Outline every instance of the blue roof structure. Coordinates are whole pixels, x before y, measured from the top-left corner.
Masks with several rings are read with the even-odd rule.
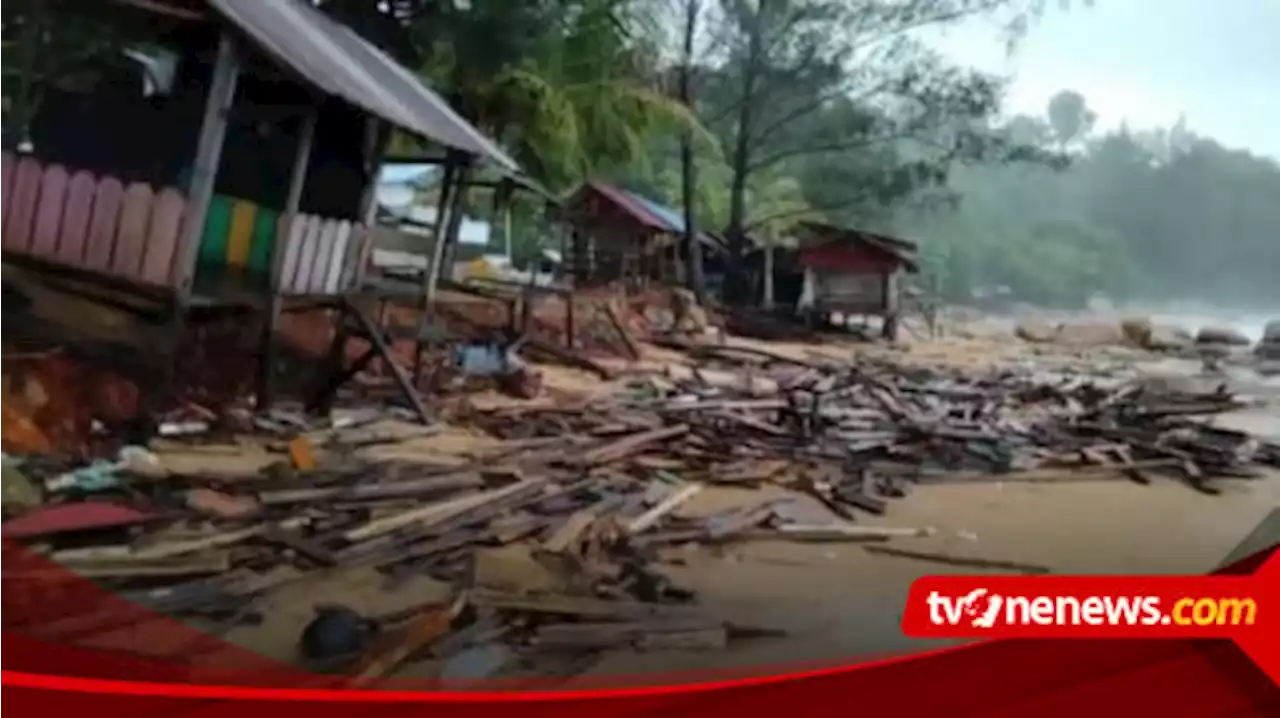
[[[626,190],[620,190],[629,198],[637,202],[665,225],[667,230],[675,234],[681,234],[686,230],[683,215],[672,208],[633,192]]]

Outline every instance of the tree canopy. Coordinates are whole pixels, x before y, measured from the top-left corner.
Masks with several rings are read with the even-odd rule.
[[[1215,140],[1195,134],[1181,121],[1168,129],[1090,131],[1092,114],[1084,97],[1068,89],[1051,98],[1043,117],[1016,117],[1005,129],[1046,145],[1071,144],[1070,166],[1058,170],[1031,163],[968,163],[952,174],[950,187],[958,201],[954,207],[932,212],[901,211],[897,223],[902,231],[923,234],[930,257],[952,299],[964,299],[977,290],[1005,287],[1024,302],[1076,306],[1095,294],[1130,300],[1198,299],[1240,305],[1274,302],[1277,296],[1275,274],[1280,258],[1280,162],[1223,146]]]
[[[358,0],[318,0],[316,4],[401,59],[439,90],[466,117],[505,145],[535,180],[558,192],[589,178],[612,181],[687,209],[693,225],[726,232],[736,261],[752,239],[783,240],[797,220],[810,219],[899,232],[923,241],[925,252],[945,291],[957,300],[994,286],[1033,303],[1076,304],[1095,293],[1132,298],[1162,298],[1178,292],[1246,300],[1274,298],[1274,268],[1280,265],[1280,169],[1275,161],[1225,147],[1179,124],[1166,129],[1097,129],[1098,118],[1083,94],[1065,88],[1036,116],[1002,116],[1003,79],[958,65],[932,49],[919,33],[981,14],[1005,26],[1011,42],[1043,8],[1040,0]],[[25,122],[42,86],[68,81],[90,58],[119,57],[113,37],[76,26],[32,35],[42,4],[26,1],[5,4],[5,113],[7,130]],[[516,208],[517,237],[536,237],[531,205]],[[394,151],[414,149],[400,137]]]

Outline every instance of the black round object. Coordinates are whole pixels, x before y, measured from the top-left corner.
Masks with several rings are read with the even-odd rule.
[[[308,660],[321,661],[355,653],[361,650],[376,628],[373,623],[353,610],[343,607],[326,607],[317,611],[317,615],[308,624],[303,631],[300,642],[303,654]]]

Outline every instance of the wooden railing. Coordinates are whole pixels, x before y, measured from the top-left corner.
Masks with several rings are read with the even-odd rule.
[[[96,175],[3,153],[3,251],[147,284],[176,289],[182,278],[175,262],[188,210],[184,193],[169,186],[157,191],[147,183],[124,184],[114,177]],[[269,278],[272,246],[282,238],[286,241],[276,284],[284,294],[332,295],[351,289],[359,278],[359,268],[367,259],[368,232],[359,223],[305,214],[290,217],[236,198],[215,197],[205,222],[198,253],[198,271],[229,270]]]
[[[126,187],[114,177],[99,178],[86,171],[70,172],[59,164],[46,167],[30,156],[18,160],[6,152],[3,156],[3,250],[132,280],[169,287],[175,283],[173,267],[186,205],[184,195],[174,188],[164,188],[157,194],[149,184],[135,183]]]

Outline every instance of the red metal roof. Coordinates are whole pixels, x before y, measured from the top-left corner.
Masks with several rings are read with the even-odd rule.
[[[604,183],[592,181],[584,184],[573,193],[570,201],[580,201],[592,194],[597,196],[641,226],[651,231],[669,233],[679,233],[680,229],[673,227],[658,214],[646,207],[644,203],[625,190]]]
[[[860,248],[872,254],[899,264],[909,272],[916,273],[919,268],[914,256],[918,246],[910,241],[879,234],[814,222],[801,222],[800,226],[814,236],[818,241],[800,249],[799,257],[802,264],[827,263],[834,261],[829,251],[843,247],[854,249]]]

